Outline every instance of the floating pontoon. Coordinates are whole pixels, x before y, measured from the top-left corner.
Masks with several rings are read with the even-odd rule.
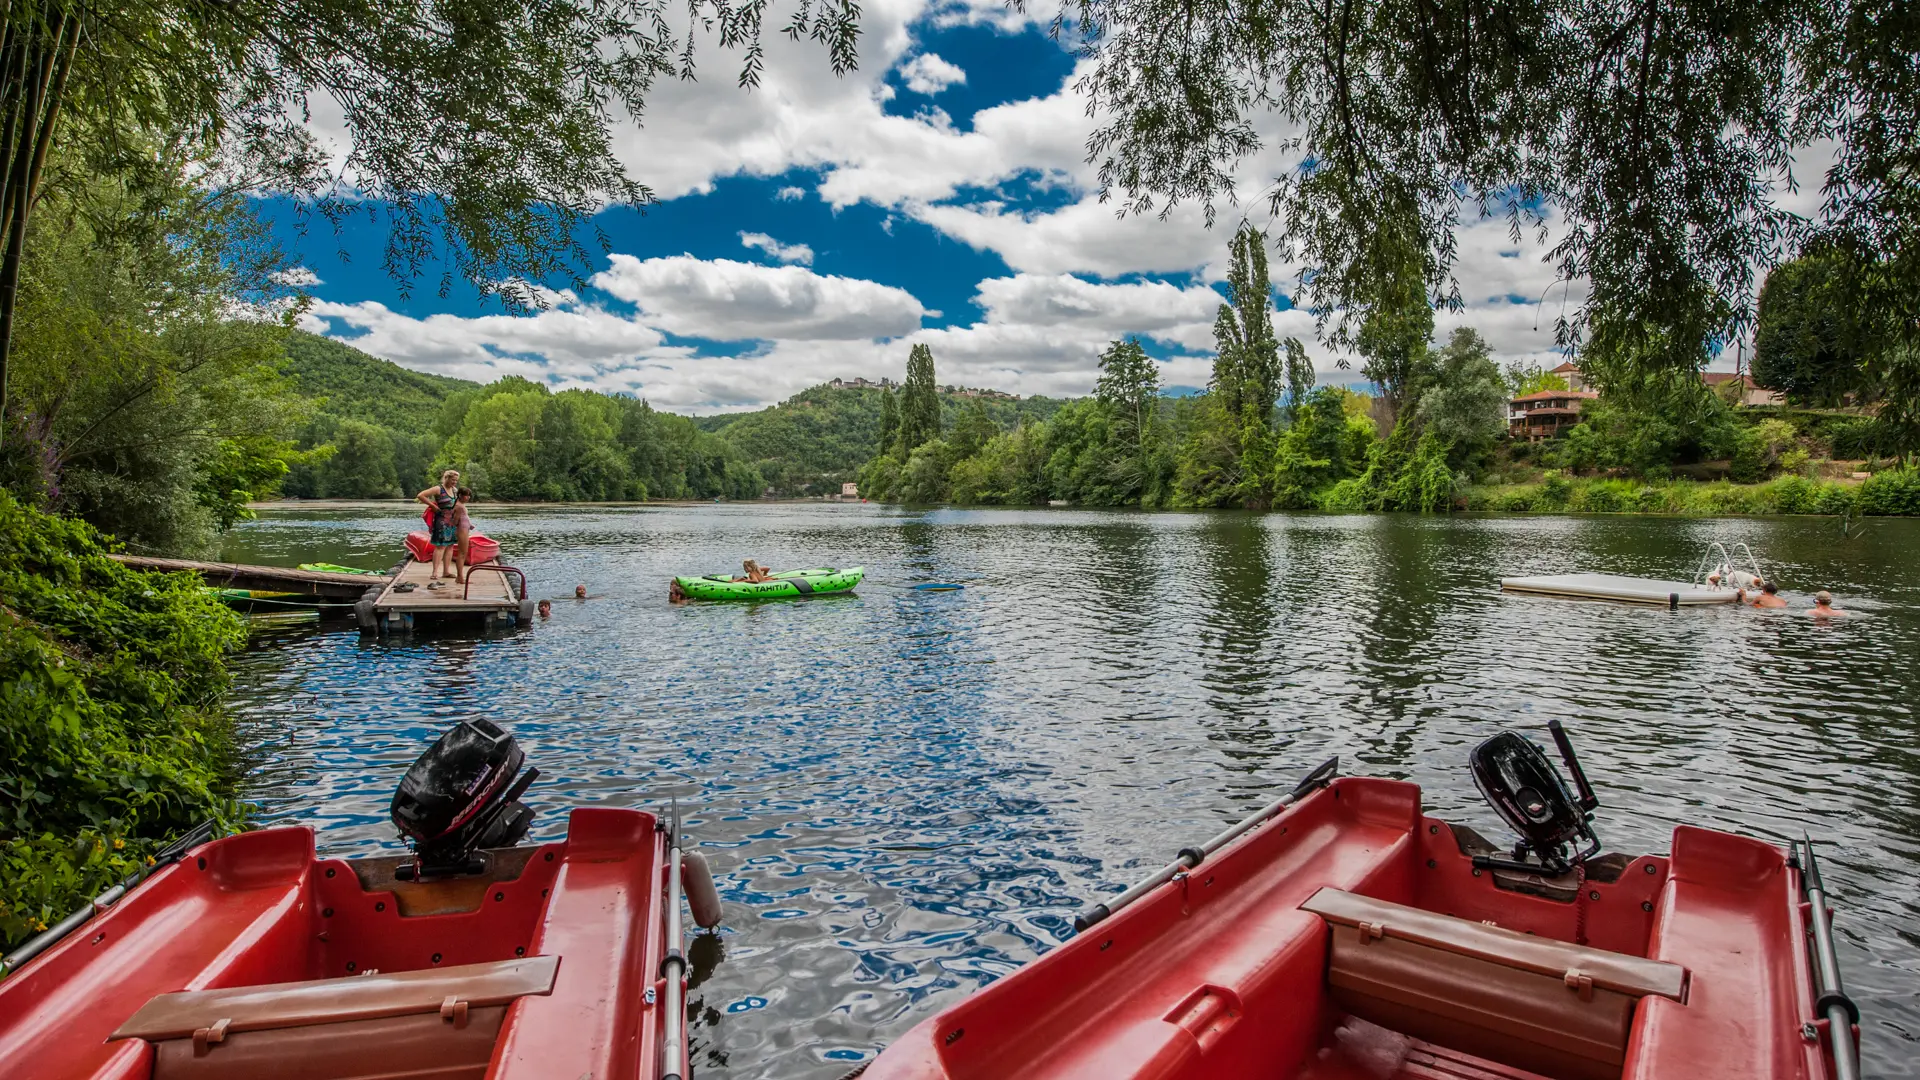
[[[1715,541],[1703,555],[1693,581],[1677,581],[1603,574],[1583,573],[1501,578],[1502,590],[1555,596],[1663,605],[1672,608],[1734,603],[1739,599],[1741,588],[1757,587],[1764,578],[1749,547],[1743,543],[1734,545],[1744,557],[1747,569],[1736,569],[1733,557],[1725,545]]]

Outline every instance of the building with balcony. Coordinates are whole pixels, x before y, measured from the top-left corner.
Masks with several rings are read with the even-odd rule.
[[[1578,423],[1585,403],[1599,398],[1599,393],[1585,390],[1547,390],[1510,399],[1509,432],[1511,438],[1534,440],[1553,437]]]

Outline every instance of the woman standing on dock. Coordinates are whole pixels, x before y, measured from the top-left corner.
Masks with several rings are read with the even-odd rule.
[[[416,500],[433,508],[433,516],[430,528],[430,541],[432,545],[432,562],[429,588],[446,587],[438,583],[440,578],[456,576],[454,566],[459,537],[458,470],[449,469],[444,471],[439,486],[424,490],[416,496]]]

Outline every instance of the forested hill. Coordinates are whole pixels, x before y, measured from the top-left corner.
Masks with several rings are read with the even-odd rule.
[[[538,384],[511,377],[487,385],[409,370],[331,339],[298,332],[290,339],[281,371],[313,411],[295,437],[305,460],[295,463],[282,485],[283,494],[304,498],[388,498],[425,487],[440,467],[455,465],[484,498],[571,501],[658,498],[755,498],[767,490],[784,497],[836,493],[874,455],[880,434],[883,394],[878,389],[817,386],[772,407],[748,413],[692,418],[661,412],[633,398],[576,390],[554,393]],[[969,397],[942,394],[948,424],[976,408],[1006,431],[1051,416],[1064,402],[1045,398]]]

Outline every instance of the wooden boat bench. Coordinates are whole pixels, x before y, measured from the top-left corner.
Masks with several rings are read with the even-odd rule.
[[[1568,1080],[1618,1080],[1626,1056],[1637,1004],[1650,996],[1685,1002],[1689,971],[1680,965],[1566,943],[1331,888],[1321,888],[1299,906],[1325,920],[1329,928],[1328,981],[1333,1000],[1350,1014],[1414,1037],[1500,1063]]]
[[[542,956],[434,969],[162,994],[153,998],[111,1035],[111,1039],[142,1039],[154,1044],[154,1080],[225,1080],[269,1075],[279,1080],[356,1080],[363,1077],[418,1077],[424,1080],[477,1080],[485,1074],[508,1004],[524,996],[551,994],[559,966],[558,956]]]

